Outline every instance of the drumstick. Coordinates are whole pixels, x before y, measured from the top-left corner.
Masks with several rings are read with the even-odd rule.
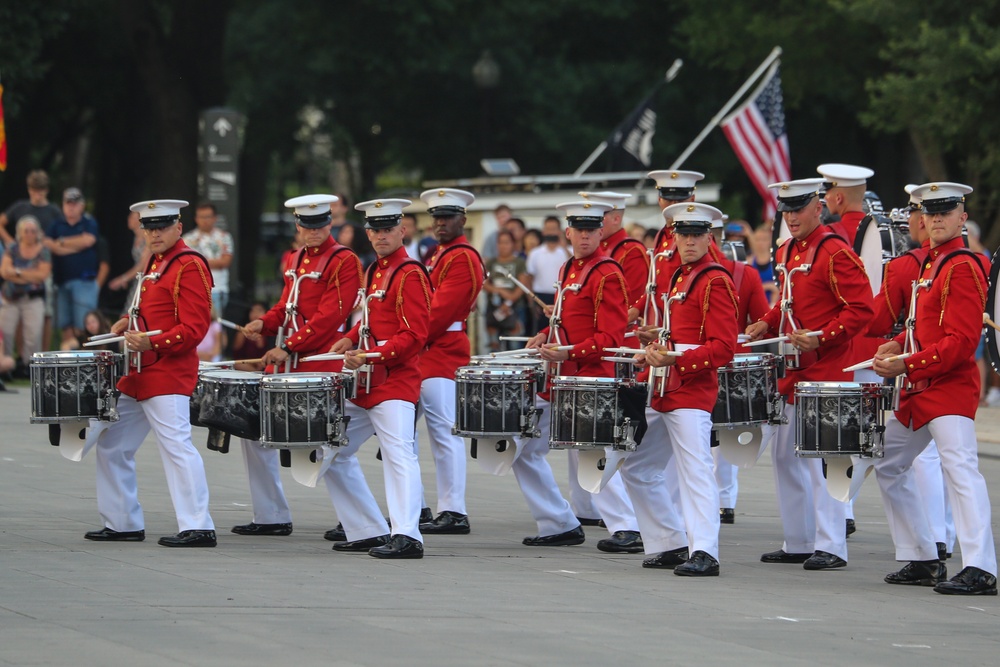
[[[499,341],[524,342],[530,341],[533,337],[525,336],[499,336]]]
[[[235,330],[242,330],[242,327],[230,321],[225,319],[219,318],[217,321],[224,327],[229,328]]]
[[[117,335],[113,333],[106,333],[104,334],[100,334],[89,337],[88,342],[114,337]]]
[[[850,372],[870,368],[872,367],[877,359],[873,358],[842,369],[842,372]],[[904,360],[912,355],[909,353],[905,353],[886,358],[884,361],[889,362],[900,360]]]
[[[757,340],[757,341],[744,342],[742,346],[749,347],[775,343],[787,342],[790,336],[784,335],[773,338]],[[823,334],[822,329],[817,331],[811,331],[806,333],[805,336],[810,337],[817,337]]]
[[[549,304],[544,303],[542,300],[525,285],[516,278],[511,272],[504,268],[497,266],[496,271],[509,279],[523,291],[534,300],[536,304],[544,310]]]
[[[1000,326],[993,320],[989,317],[987,313],[983,313],[983,323],[989,326],[998,331],[1000,331]]]
[[[636,337],[637,335],[635,331],[631,331],[633,332],[629,332],[625,333],[624,338]]]
[[[514,356],[533,356],[538,354],[538,350],[534,348],[522,348],[524,349],[502,351],[490,353],[489,357]]]
[[[229,360],[209,362],[203,361],[199,363],[204,366],[221,366],[234,365],[242,363],[259,363],[263,361],[262,357],[254,359]]]
[[[347,356],[344,354],[337,354],[325,353],[323,354],[313,355],[301,358],[300,361],[329,361],[344,360]],[[357,356],[364,358],[377,358],[383,356],[378,351],[373,353],[365,353]]]
[[[611,352],[617,354],[645,354],[646,350],[643,348],[632,348],[620,347],[618,348],[604,348],[604,352]]]
[[[84,347],[109,344],[124,341],[125,339],[124,335],[105,338],[98,340],[92,340],[83,344]],[[161,334],[161,330],[132,332],[144,337]]]
[[[624,363],[635,364],[638,362],[631,357],[621,357],[616,356],[612,357],[601,357],[602,360],[605,361],[617,363]]]

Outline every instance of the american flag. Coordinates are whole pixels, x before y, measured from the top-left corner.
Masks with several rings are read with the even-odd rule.
[[[772,219],[776,211],[776,196],[767,188],[767,184],[790,180],[790,158],[779,70],[779,65],[775,63],[750,99],[720,123],[723,131],[764,202],[764,220]]]

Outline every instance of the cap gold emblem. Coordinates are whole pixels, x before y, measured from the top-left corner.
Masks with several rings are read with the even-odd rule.
[[[693,204],[689,204],[686,209],[687,212],[691,212],[695,211],[695,207]]]
[[[677,179],[679,176],[679,174],[675,172],[673,172],[670,174],[670,178],[673,179]]]
[[[375,208],[379,208],[383,207],[383,203],[380,201],[378,202],[376,202],[374,206]]]
[[[931,185],[930,189],[932,192],[936,192],[939,188],[938,185],[934,184],[936,185]]]
[[[151,202],[146,206],[150,209],[154,209],[156,208],[156,204],[153,202]]]
[[[439,190],[438,192],[438,196],[445,196],[445,194],[446,194],[444,190]]]

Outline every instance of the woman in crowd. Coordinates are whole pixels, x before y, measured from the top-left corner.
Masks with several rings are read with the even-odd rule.
[[[504,230],[498,233],[497,240],[498,257],[489,261],[487,267],[489,277],[482,288],[488,295],[489,305],[486,312],[486,322],[492,351],[524,347],[522,342],[511,345],[502,345],[499,336],[512,336],[523,335],[526,311],[523,292],[506,274],[512,275],[521,282],[527,282],[525,260],[515,254],[515,241],[511,232]]]
[[[22,216],[15,226],[15,242],[9,246],[0,261],[0,276],[5,281],[2,288],[2,304],[0,308],[0,329],[9,346],[8,353],[13,356],[13,345],[17,328],[20,323],[22,337],[22,345],[18,352],[20,367],[14,375],[28,377],[27,363],[33,353],[44,349],[42,340],[45,314],[45,281],[50,277],[52,266],[50,251],[43,247],[41,228],[37,219],[32,216]]]

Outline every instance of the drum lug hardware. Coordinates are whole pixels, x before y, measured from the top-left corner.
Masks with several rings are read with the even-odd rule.
[[[476,438],[470,438],[470,456],[474,459],[478,459],[478,442]],[[454,435],[454,428],[453,433]]]

